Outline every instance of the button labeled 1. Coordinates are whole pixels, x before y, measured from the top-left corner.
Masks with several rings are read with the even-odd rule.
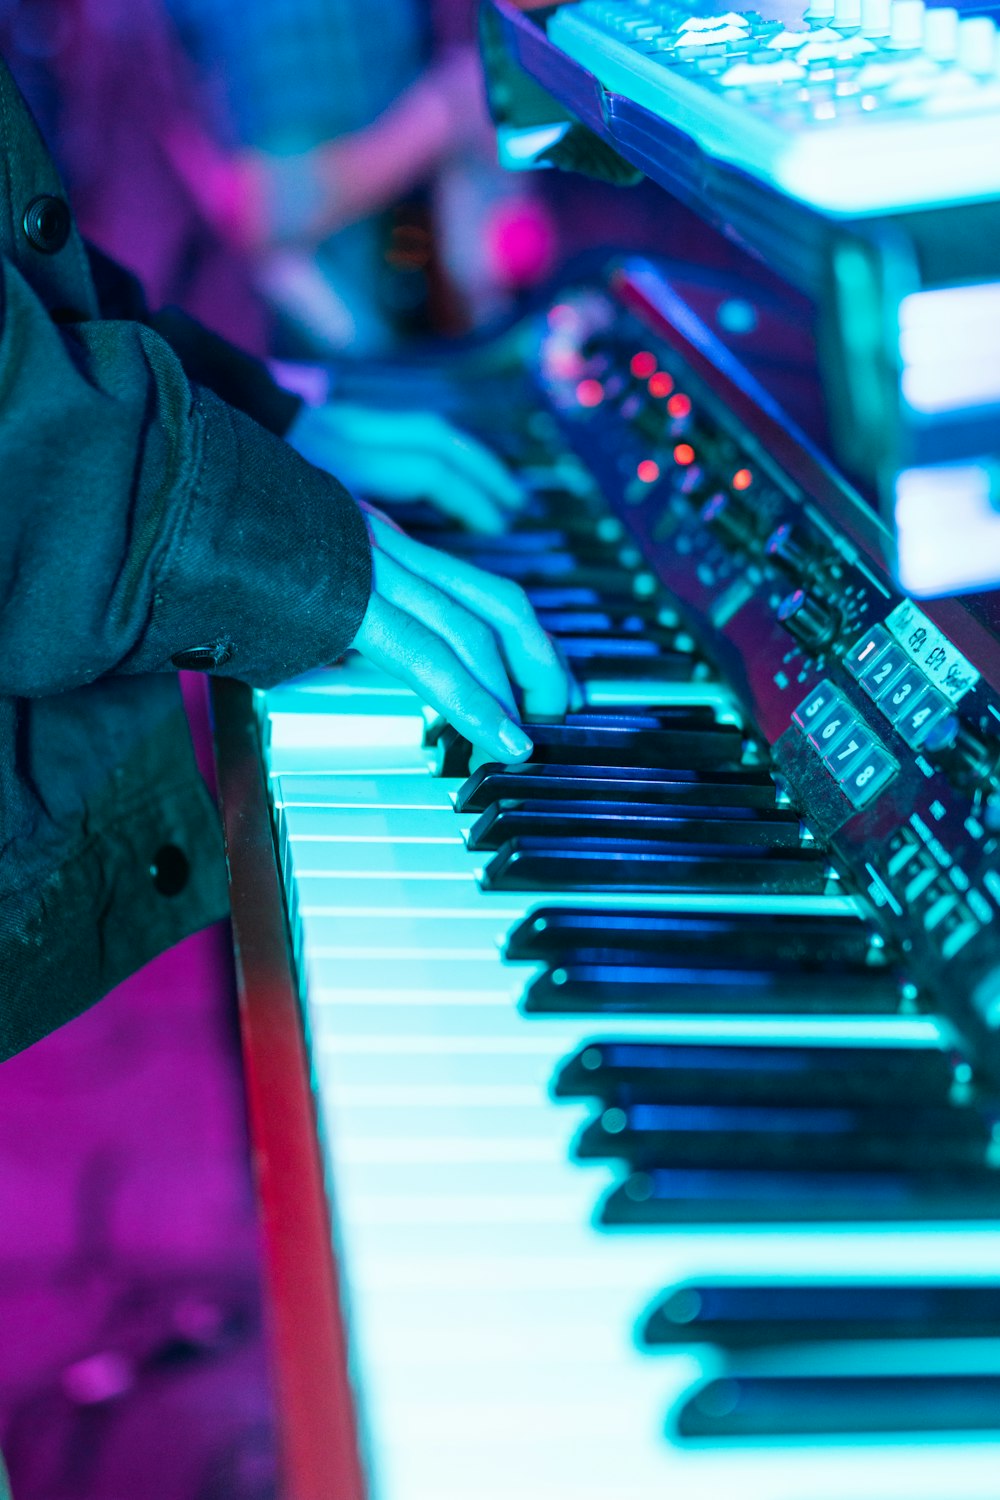
[[[855,678],[859,677],[872,666],[887,646],[893,642],[888,632],[880,625],[876,625],[865,634],[844,657],[844,666]]]

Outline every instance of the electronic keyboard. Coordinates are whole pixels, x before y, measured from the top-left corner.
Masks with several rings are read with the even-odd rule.
[[[731,1491],[752,1500],[993,1500],[1000,1414],[1000,1195],[995,1134],[1000,1012],[1000,664],[987,603],[905,599],[885,579],[878,515],[774,405],[703,358],[695,314],[680,319],[668,269],[628,260],[565,290],[508,343],[501,402],[467,382],[468,416],[520,473],[529,501],[507,537],[473,537],[423,509],[405,522],[419,535],[521,584],[572,666],[584,703],[561,723],[528,725],[536,748],[526,765],[488,764],[406,689],[354,656],[254,697],[261,755],[314,1099],[365,1491],[371,1500],[706,1500]],[[237,945],[255,937],[234,893]]]
[[[885,213],[995,197],[1000,189],[1000,55],[994,21],[989,14],[960,15],[954,7],[926,6],[923,0],[814,0],[803,15],[780,4],[749,11],[695,10],[674,0],[579,0],[556,9],[547,27],[550,40],[612,92],[628,97],[686,133],[702,150],[823,211],[841,214]]]

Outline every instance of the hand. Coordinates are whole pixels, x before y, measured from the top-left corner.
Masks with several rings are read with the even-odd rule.
[[[521,689],[526,711],[541,717],[561,717],[567,709],[571,686],[568,675],[521,587],[413,541],[373,508],[363,505],[372,546],[373,591],[353,647],[376,665],[406,683],[491,758],[503,761],[524,760],[531,754],[532,741],[519,724],[512,680]]]
[[[432,412],[385,412],[361,406],[335,403],[318,407],[303,407],[286,436],[289,442],[305,459],[334,475],[353,492],[381,499],[405,502],[426,499],[470,529],[497,535],[506,529],[507,517],[524,503],[523,492],[496,455]]]

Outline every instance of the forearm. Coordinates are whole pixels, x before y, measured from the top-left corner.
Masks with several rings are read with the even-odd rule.
[[[170,348],[152,330],[130,322],[92,322],[57,329],[19,273],[3,262],[3,323],[0,332],[0,375],[5,393],[0,449],[7,498],[0,512],[0,695],[28,697],[66,690],[111,673],[167,670],[176,656],[200,645],[211,649],[220,671],[262,684],[301,671],[343,651],[359,625],[369,593],[369,563],[365,528],[354,502],[336,482],[304,462],[288,446],[202,388],[192,386]]]

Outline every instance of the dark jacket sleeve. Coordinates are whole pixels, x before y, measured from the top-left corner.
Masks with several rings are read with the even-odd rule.
[[[168,307],[151,314],[138,279],[90,243],[86,251],[103,316],[143,322],[161,334],[177,354],[190,381],[205,386],[275,434],[285,435],[302,404],[301,399],[278,386],[263,363],[205,327],[178,308]]]
[[[225,674],[264,686],[341,654],[357,632],[371,587],[366,526],[355,502],[339,484],[301,459],[282,441],[187,377],[179,359],[156,332],[135,322],[102,320],[57,326],[15,266],[0,262],[0,460],[5,498],[0,510],[0,695],[31,697],[67,690],[112,673],[149,673],[170,668],[172,657],[196,647],[208,648]]]

